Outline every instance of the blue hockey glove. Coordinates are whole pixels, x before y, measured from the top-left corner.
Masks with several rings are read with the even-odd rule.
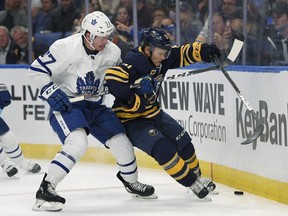
[[[220,51],[215,44],[211,43],[204,43],[202,44],[201,45],[201,49],[200,53],[202,61],[207,62],[212,62],[214,58],[219,58],[221,55]]]
[[[157,89],[157,81],[151,76],[149,75],[138,79],[133,83],[141,85],[138,87],[140,88],[136,88],[136,90],[135,90],[137,94],[142,95],[153,92],[154,91]]]
[[[65,111],[71,111],[72,107],[72,106],[67,95],[55,84],[52,82],[50,82],[50,83],[42,88],[39,98],[48,102],[48,103],[52,108],[53,110],[62,112]]]
[[[0,109],[2,109],[7,106],[11,103],[11,95],[7,88],[8,87],[4,84],[0,83]]]

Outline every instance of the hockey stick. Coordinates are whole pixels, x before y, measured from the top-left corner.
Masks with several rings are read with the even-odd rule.
[[[224,67],[231,65],[236,59],[239,54],[241,50],[243,45],[244,37],[242,34],[238,34],[240,35],[236,35],[231,49],[226,60],[221,64],[223,68]],[[162,77],[157,80],[159,82],[163,82],[163,81],[176,79],[198,74],[201,73],[206,72],[217,69],[220,67],[217,65],[213,65],[215,66],[211,66],[204,68],[202,68],[185,72],[175,75],[167,76],[167,74],[164,78]],[[105,90],[96,94],[90,95],[83,95],[78,97],[72,98],[70,98],[70,102],[76,102],[92,98],[94,98],[108,94],[109,94],[109,92],[106,88]],[[139,84],[133,84],[129,86],[131,87],[129,88],[139,88]]]
[[[71,98],[68,100],[72,103],[82,101],[88,99],[94,98],[102,96],[109,94],[109,91],[106,87],[105,90],[102,91],[92,95],[84,95],[72,98]]]
[[[253,134],[246,140],[241,143],[242,145],[246,145],[249,144],[257,139],[262,133],[264,129],[264,125],[263,124],[257,116],[257,115],[253,109],[252,107],[244,96],[236,85],[235,83],[229,75],[225,68],[222,68],[224,67],[220,65],[220,61],[216,58],[214,60],[215,64],[219,66],[220,69],[223,73],[234,89],[239,97],[245,105],[251,114],[253,118],[256,122],[256,126]]]

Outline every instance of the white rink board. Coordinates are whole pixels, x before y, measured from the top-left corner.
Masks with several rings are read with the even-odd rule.
[[[285,182],[288,182],[288,139],[287,135],[288,131],[288,109],[286,92],[288,91],[287,83],[288,77],[287,70],[279,73],[243,72],[235,72],[229,73],[231,77],[254,110],[258,114],[260,109],[261,119],[265,124],[265,128],[263,133],[256,143],[248,145],[241,145],[247,136],[247,134],[254,130],[249,116],[245,118],[246,107],[244,103],[241,110],[241,102],[232,86],[220,71],[213,71],[171,81],[174,84],[168,84],[167,89],[171,89],[170,99],[178,109],[172,109],[168,102],[167,112],[180,122],[190,134],[196,147],[198,156],[202,160],[212,162],[273,179]],[[186,94],[186,102],[188,109],[182,105],[182,111],[181,108],[180,95],[184,96]],[[181,83],[185,83],[185,92],[176,87]],[[180,70],[172,70],[169,74],[177,73]],[[215,133],[215,126],[222,133]],[[280,132],[279,123],[281,118],[282,129]],[[202,92],[197,88],[203,84]],[[196,103],[195,94],[198,98]],[[202,109],[199,108],[202,103]]]
[[[256,144],[244,145],[240,144],[253,129],[248,114],[245,118],[246,108],[239,105],[241,101],[228,81],[218,70],[175,80],[163,84],[163,91],[166,95],[161,101],[164,109],[182,124],[192,137],[199,159],[210,162],[249,172],[261,176],[281,181],[288,182],[288,145],[287,141],[288,125],[287,85],[288,75],[287,70],[279,73],[243,72],[237,72],[229,73],[234,81],[256,112],[260,111],[262,119],[265,124],[264,134],[258,139]],[[60,142],[45,119],[48,114],[48,106],[37,97],[37,89],[28,81],[27,69],[21,68],[1,68],[0,73],[1,82],[5,83],[11,91],[13,98],[12,104],[2,112],[2,117],[7,121],[21,143],[42,144],[59,144]],[[91,137],[90,144],[97,146],[101,145]],[[174,70],[170,73],[181,72],[185,70]],[[214,133],[216,127],[222,133]],[[201,85],[203,86],[201,95]]]

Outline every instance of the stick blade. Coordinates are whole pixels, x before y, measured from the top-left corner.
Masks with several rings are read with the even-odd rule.
[[[236,38],[235,36],[235,39],[233,43],[233,45],[229,54],[226,59],[230,61],[225,64],[229,65],[231,64],[235,61],[239,54],[242,49],[244,42],[244,35],[240,34],[239,35],[238,34]]]
[[[253,134],[246,140],[241,143],[242,145],[246,145],[251,143],[257,139],[263,132],[264,128],[264,125],[260,122],[256,121],[257,123],[256,127]]]

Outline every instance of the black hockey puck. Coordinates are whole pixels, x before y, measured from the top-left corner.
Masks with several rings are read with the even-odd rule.
[[[237,195],[243,195],[245,193],[242,191],[234,191],[234,194]]]

